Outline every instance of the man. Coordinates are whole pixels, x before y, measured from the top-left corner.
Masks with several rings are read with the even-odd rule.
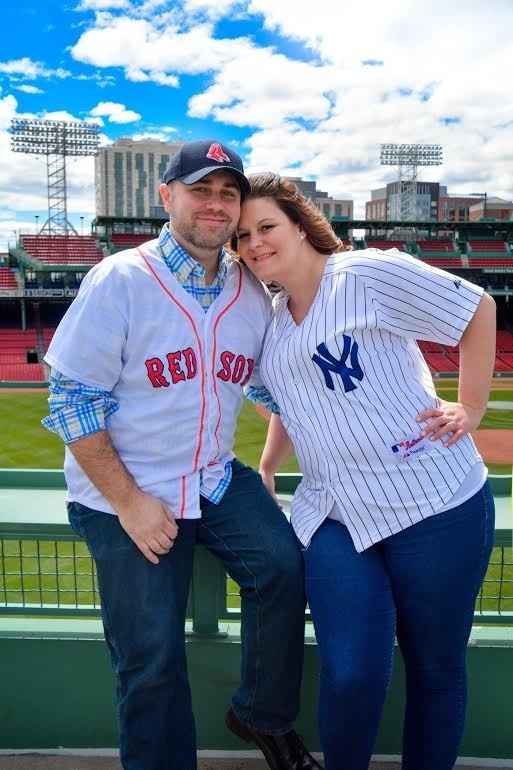
[[[118,682],[121,760],[124,770],[196,770],[196,741],[185,655],[184,624],[195,542],[205,543],[242,588],[242,681],[225,719],[230,730],[261,748],[272,770],[306,770],[319,767],[290,726],[297,714],[302,663],[304,604],[301,556],[288,523],[254,471],[235,460],[231,448],[244,385],[250,383],[269,316],[268,298],[242,265],[230,260],[222,247],[236,229],[242,197],[249,187],[239,155],[215,141],[186,143],[167,167],[160,190],[170,220],[157,239],[104,260],[90,271],[55,334],[45,359],[52,368],[49,416],[42,421],[66,442],[65,464],[70,524],[87,541],[96,563],[106,638]]]

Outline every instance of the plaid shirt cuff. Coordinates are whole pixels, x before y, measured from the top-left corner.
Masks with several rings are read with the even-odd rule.
[[[119,404],[107,391],[67,379],[61,373],[52,371],[49,389],[49,416],[42,419],[42,425],[51,432],[55,432],[67,444],[106,429],[106,420],[119,409]]]
[[[280,410],[279,407],[270,394],[266,387],[262,386],[258,387],[252,386],[248,386],[244,391],[245,396],[249,401],[263,405],[263,406],[274,414],[280,414]]]
[[[214,504],[219,504],[225,493],[232,479],[232,462],[230,461],[226,463],[224,476],[214,490],[209,492],[206,491],[202,483],[200,485],[200,494]]]

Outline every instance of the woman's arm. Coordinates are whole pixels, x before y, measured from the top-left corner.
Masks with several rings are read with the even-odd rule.
[[[294,451],[292,443],[288,435],[278,414],[272,414],[269,424],[266,440],[260,462],[259,471],[265,485],[270,493],[275,496],[274,474],[276,473],[280,466]]]
[[[486,411],[495,359],[496,329],[496,305],[492,297],[484,292],[474,315],[463,333],[460,343],[460,358],[458,402],[454,403],[442,401],[439,408],[422,412],[417,416],[418,421],[429,420],[422,433],[434,440],[446,438],[445,445],[449,446],[457,442],[462,436],[478,427]],[[447,437],[448,432],[453,435]]]

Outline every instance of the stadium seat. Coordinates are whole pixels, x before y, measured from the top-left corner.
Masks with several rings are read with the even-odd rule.
[[[452,254],[457,255],[457,250],[454,241],[447,239],[428,239],[424,240],[420,240],[416,241],[417,248],[421,252],[427,252],[430,254],[440,253],[438,254]]]
[[[497,330],[497,338],[496,342],[497,346],[497,353],[513,353],[513,335],[511,332],[504,330]]]
[[[7,267],[0,267],[0,290],[16,290],[18,287],[14,271]]]
[[[44,235],[21,235],[21,244],[23,249],[33,258],[47,264],[66,265],[93,265],[103,259],[103,253],[99,248],[94,236],[54,235],[50,236]]]
[[[468,259],[469,267],[474,268],[504,267],[509,268],[513,268],[513,257],[498,258],[493,256],[477,258],[469,255]]]
[[[30,382],[41,381],[45,380],[43,367],[39,364],[24,364],[20,363],[16,364],[0,364],[0,381],[24,382],[25,381]]]
[[[424,356],[431,370],[436,373],[450,373],[458,371],[458,366],[443,353],[426,353]]]
[[[474,252],[485,252],[495,254],[507,254],[509,253],[505,242],[491,239],[480,239],[476,240],[468,240],[468,249],[469,253]]]
[[[496,365],[498,361],[500,365],[504,365],[505,369],[497,369],[503,371],[511,371],[513,374],[513,353],[502,353],[496,357]]]
[[[151,234],[139,234],[120,233],[111,235],[111,241],[114,252],[121,250],[139,246],[143,243],[148,241],[155,237]]]
[[[406,241],[396,240],[374,239],[367,238],[366,243],[368,248],[375,248],[383,251],[396,248],[401,251],[407,251],[406,245]]]

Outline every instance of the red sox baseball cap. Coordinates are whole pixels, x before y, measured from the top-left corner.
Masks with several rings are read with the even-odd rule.
[[[250,185],[244,174],[243,164],[239,155],[223,144],[210,140],[185,143],[171,159],[164,173],[162,180],[165,185],[176,179],[187,185],[193,184],[214,171],[222,170],[232,173],[239,185],[242,198],[250,191]]]

